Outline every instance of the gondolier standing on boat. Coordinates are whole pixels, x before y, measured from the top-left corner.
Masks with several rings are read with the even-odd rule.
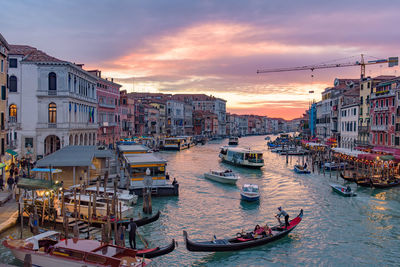
[[[130,246],[132,249],[136,249],[136,232],[137,226],[135,222],[134,223],[133,218],[131,218],[129,223],[127,231],[129,232],[129,242]],[[132,244],[133,242],[133,246]]]
[[[285,211],[280,207],[278,207],[279,213],[275,216],[278,220],[281,225],[280,217],[283,216],[284,216],[285,220],[285,229],[286,227],[286,230],[289,225],[289,216],[287,212]]]

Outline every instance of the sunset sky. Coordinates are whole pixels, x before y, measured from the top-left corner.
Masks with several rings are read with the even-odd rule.
[[[77,63],[83,63],[87,69],[100,69],[105,77],[121,78],[120,82],[127,91],[178,93],[201,93],[210,94],[227,100],[227,110],[233,113],[265,115],[290,119],[301,116],[311,99],[320,99],[320,92],[325,88],[332,85],[335,78],[359,78],[360,67],[341,68],[322,70],[264,74],[256,74],[256,69],[299,66],[328,62],[354,62],[359,60],[361,52],[366,55],[368,60],[399,55],[400,35],[398,28],[400,1],[293,1],[252,0],[244,1],[205,1],[171,0],[159,1],[139,0],[114,1],[92,0],[45,1],[31,0],[27,1],[6,1],[2,3],[2,15],[0,19],[0,31],[9,43],[31,45],[55,57]],[[389,68],[385,65],[367,66],[367,75],[391,74],[397,75],[398,68]],[[309,94],[309,90],[314,90],[315,94]]]

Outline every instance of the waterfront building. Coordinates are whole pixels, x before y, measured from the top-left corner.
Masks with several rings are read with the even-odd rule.
[[[145,135],[157,137],[159,137],[160,133],[160,112],[157,108],[153,106],[148,104],[144,104],[144,120],[145,124],[144,131]]]
[[[97,99],[96,88],[97,78],[82,69],[82,65],[78,65],[52,57],[41,51],[29,46],[21,45],[10,45],[9,60],[16,64],[10,71],[9,78],[13,85],[9,90],[9,112],[16,115],[12,120],[14,124],[12,139],[23,156],[30,150],[34,157],[42,157],[54,152],[67,145],[96,145],[98,125],[97,120]]]
[[[135,100],[128,95],[126,90],[121,90],[120,93],[120,106],[119,104],[120,111],[119,111],[121,123],[121,138],[131,138],[134,134],[135,118],[134,113],[135,107],[134,102]]]
[[[7,74],[9,67],[7,58],[8,54],[10,48],[8,43],[4,37],[0,33],[0,84],[1,88],[0,111],[0,155],[4,156],[7,149],[7,144],[9,140],[7,137],[8,133],[8,126],[6,117],[8,113],[8,94],[7,85],[9,84],[7,80],[8,75]],[[11,80],[13,88],[16,86],[14,78]],[[11,67],[14,68],[15,61],[13,59],[12,62]],[[12,115],[16,115],[15,113],[10,114]],[[13,108],[11,111],[15,111]],[[13,121],[16,117],[14,116]],[[10,134],[13,132],[11,130]]]
[[[171,100],[167,100],[167,135],[175,136],[184,135],[184,102],[179,101],[170,99]]]
[[[330,117],[331,113],[330,104],[330,92],[332,88],[326,88],[324,92],[322,94],[322,101],[317,102],[316,107],[316,130],[317,136],[320,140],[324,140],[330,136]]]
[[[340,117],[339,127],[340,135],[340,147],[352,149],[356,146],[356,141],[358,136],[359,114],[359,87],[357,87],[344,93],[341,99],[340,104],[341,102],[340,114],[339,119]]]
[[[309,121],[308,124],[310,131],[310,137],[312,137],[312,138],[316,136],[316,103],[312,103],[308,113],[309,117]]]
[[[166,101],[162,100],[158,100],[154,99],[155,100],[150,100],[148,101],[149,105],[150,105],[158,110],[159,114],[159,125],[158,123],[159,131],[159,137],[161,138],[165,137],[166,131],[167,118],[166,115]]]
[[[379,83],[388,80],[394,79],[396,76],[385,75],[381,75],[373,78],[370,77],[364,78],[360,81],[360,103],[359,124],[357,145],[366,146],[370,144],[370,128],[371,124],[370,113],[370,96],[373,92],[373,88]]]
[[[217,115],[209,111],[206,111],[198,110],[193,112],[193,122],[194,134],[197,135],[203,135],[209,137],[214,137],[217,135],[218,131],[218,119]]]
[[[99,127],[97,135],[97,142],[108,147],[113,148],[121,136],[121,123],[119,103],[120,103],[120,91],[121,85],[114,83],[113,79],[110,80],[102,78],[100,70],[91,70],[87,71],[97,78],[96,90],[98,103],[98,119]]]
[[[370,111],[371,125],[371,144],[377,146],[395,146],[395,138],[396,113],[397,109],[395,97],[396,89],[399,85],[399,78],[383,82],[382,82],[373,87],[373,92],[370,97],[371,105]]]
[[[134,130],[134,135],[137,136],[143,136],[144,134],[145,121],[144,120],[145,114],[144,105],[140,99],[139,100],[135,99],[134,104],[134,117],[135,115],[134,121],[135,125]]]

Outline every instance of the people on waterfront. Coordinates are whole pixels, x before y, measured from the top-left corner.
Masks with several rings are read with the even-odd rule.
[[[170,178],[168,171],[166,174],[166,180],[169,180]]]
[[[289,222],[289,216],[287,212],[280,207],[278,207],[279,213],[275,216],[278,220],[280,224],[282,224],[280,220],[280,218],[282,215],[285,219],[285,228],[288,229],[286,228],[290,225]]]
[[[177,183],[177,181],[175,177],[172,183],[172,185],[178,184]]]
[[[129,223],[127,231],[129,232],[129,242],[130,246],[132,249],[136,249],[136,232],[137,226],[135,222],[134,223],[133,218],[131,218]]]
[[[11,176],[7,179],[8,189],[10,191],[14,190],[13,189],[14,182],[14,178]]]

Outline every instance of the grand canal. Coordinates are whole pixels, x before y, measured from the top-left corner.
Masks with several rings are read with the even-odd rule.
[[[387,190],[380,190],[365,188],[356,188],[356,184],[351,184],[358,194],[356,198],[346,198],[332,192],[329,182],[344,183],[340,177],[337,181],[336,173],[319,174],[303,175],[294,173],[292,167],[299,158],[293,156],[287,165],[285,157],[269,152],[263,136],[240,138],[240,146],[250,147],[264,151],[264,155],[266,166],[259,170],[251,170],[229,166],[219,162],[218,155],[220,146],[225,145],[227,140],[215,141],[180,152],[162,152],[156,153],[168,161],[168,172],[180,182],[180,197],[153,198],[153,210],[162,210],[162,216],[158,221],[140,228],[139,232],[154,245],[165,245],[174,237],[180,245],[173,253],[154,260],[154,266],[250,266],[283,265],[287,266],[302,265],[344,266],[365,265],[399,265],[400,231],[400,187]],[[211,239],[214,234],[219,238],[233,235],[244,229],[253,229],[255,224],[267,222],[271,225],[276,223],[277,206],[282,206],[294,218],[301,209],[305,209],[302,223],[287,237],[274,243],[260,247],[232,253],[192,253],[186,250],[182,236],[182,230],[186,230],[192,239]],[[221,169],[230,168],[241,175],[241,179],[237,186],[224,185],[204,179],[203,173],[211,169]],[[261,198],[259,205],[240,202],[239,187],[246,182],[260,184]],[[19,265],[10,252],[1,246],[1,262]],[[15,227],[2,234],[1,239],[11,234],[17,235],[18,231]]]

